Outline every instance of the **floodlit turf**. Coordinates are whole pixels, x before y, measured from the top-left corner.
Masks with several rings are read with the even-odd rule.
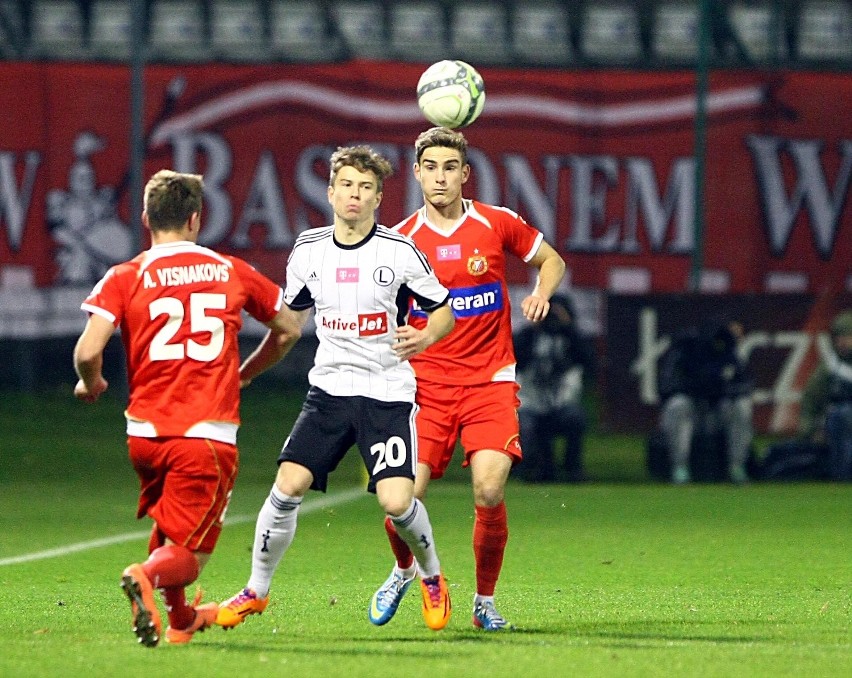
[[[412,588],[394,620],[382,628],[367,622],[367,601],[391,566],[377,502],[366,494],[323,509],[311,508],[318,495],[307,500],[297,536],[275,579],[272,601],[266,613],[229,632],[216,628],[197,636],[189,646],[138,647],[130,628],[129,607],[117,584],[123,566],[145,556],[147,522],[133,519],[137,491],[121,433],[121,406],[107,401],[91,409],[62,398],[1,398],[0,415],[4,432],[0,475],[0,676],[376,676],[549,676],[852,676],[852,565],[849,536],[852,519],[852,489],[849,484],[755,484],[742,488],[720,485],[679,487],[619,480],[570,486],[509,484],[507,499],[511,536],[497,596],[499,610],[518,627],[514,632],[490,634],[471,628],[470,611],[474,583],[471,547],[472,510],[469,485],[451,480],[434,484],[427,502],[454,603],[454,617],[445,631],[430,632],[421,620],[418,589]],[[223,599],[240,589],[248,575],[254,515],[271,485],[275,456],[291,420],[292,406],[271,401],[263,408],[247,402],[242,472],[221,544],[200,581],[211,600]],[[38,560],[9,563],[17,556],[128,533],[127,541]],[[335,476],[332,498],[358,483],[356,458]],[[621,439],[610,439],[609,446],[639,449]],[[594,451],[608,446],[602,438],[592,443]]]

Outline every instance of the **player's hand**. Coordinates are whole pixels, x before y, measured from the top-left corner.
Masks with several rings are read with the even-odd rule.
[[[74,389],[74,394],[76,398],[88,403],[94,403],[108,387],[108,382],[100,376],[91,389],[87,387],[83,379],[79,380]]]
[[[550,308],[550,304],[548,300],[538,295],[529,295],[523,299],[521,306],[524,317],[533,323],[537,323],[543,320],[548,314]]]
[[[397,328],[395,335],[395,341],[391,347],[400,360],[404,361],[421,352],[430,346],[434,341],[430,334],[424,330],[419,330],[409,325],[403,325]]]

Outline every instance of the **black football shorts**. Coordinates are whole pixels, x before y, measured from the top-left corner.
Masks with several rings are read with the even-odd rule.
[[[417,463],[417,437],[415,419],[418,406],[410,402],[387,402],[361,396],[333,396],[318,388],[311,387],[291,432],[283,446],[277,462],[289,461],[300,464],[310,470],[314,478],[310,488],[324,492],[327,488],[327,479],[353,445],[357,445],[369,475],[368,491],[375,492],[375,482],[388,477],[404,477],[414,479]]]

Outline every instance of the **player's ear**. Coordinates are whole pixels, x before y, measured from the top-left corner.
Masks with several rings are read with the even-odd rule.
[[[151,229],[148,217],[147,211],[143,210],[141,217],[142,221],[144,227],[150,231]]]
[[[471,166],[467,163],[462,166],[462,178],[461,180],[462,184],[466,183],[469,178],[471,170]]]
[[[327,194],[328,202],[333,205],[333,199],[332,201],[333,193],[334,189],[332,185],[329,185],[327,189]]]
[[[384,192],[380,191],[376,193],[376,209],[381,204],[383,193]]]

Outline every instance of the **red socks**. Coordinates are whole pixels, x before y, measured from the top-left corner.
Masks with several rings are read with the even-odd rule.
[[[475,506],[475,518],[473,532],[473,547],[475,559],[476,572],[477,594],[484,596],[493,596],[496,585],[502,566],[505,548],[508,537],[508,527],[505,503],[501,501],[499,505],[493,507]]]
[[[142,566],[154,588],[161,589],[168,613],[169,625],[175,629],[185,629],[193,623],[195,616],[195,610],[186,603],[185,587],[195,581],[199,574],[199,564],[192,551],[182,546],[171,544],[157,548],[151,552],[148,559]]]
[[[412,552],[408,546],[397,533],[392,521],[389,516],[385,518],[385,527],[392,550],[396,558],[399,569],[407,569],[413,564],[414,558]]]
[[[505,548],[508,538],[508,527],[505,503],[493,507],[475,506],[475,517],[473,533],[473,545],[476,567],[477,593],[484,596],[493,596],[502,566]],[[385,528],[398,565],[402,569],[410,567],[413,562],[413,555],[405,542],[398,535],[389,516],[385,521]]]

